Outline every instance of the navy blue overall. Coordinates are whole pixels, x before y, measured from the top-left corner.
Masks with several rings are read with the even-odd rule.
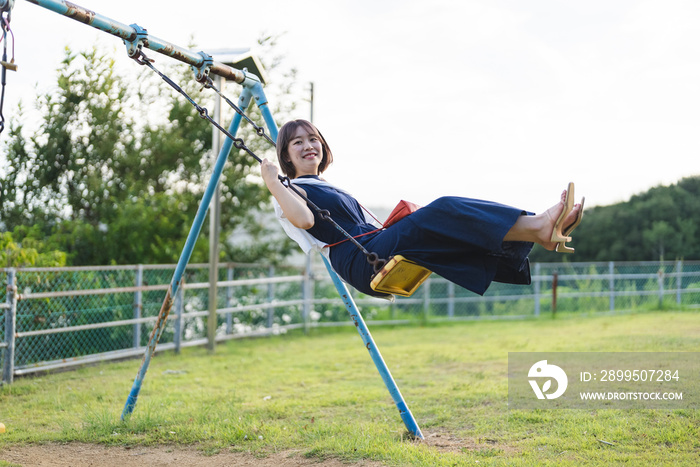
[[[486,291],[492,281],[527,285],[531,281],[528,255],[534,244],[527,242],[504,242],[503,238],[519,217],[528,213],[519,209],[492,202],[460,197],[442,197],[425,206],[384,230],[357,238],[368,251],[377,253],[380,258],[388,259],[394,255],[400,254],[452,282],[480,295]],[[366,223],[362,208],[356,200],[346,193],[329,186],[301,183],[309,199],[320,208],[328,210],[332,218],[353,237],[377,229],[374,225]],[[331,247],[330,258],[334,270],[348,283],[364,294],[382,296],[372,290],[369,285],[374,271],[363,253],[350,241]],[[339,242],[345,238],[335,227],[314,212],[315,225],[307,231],[316,238],[327,244]]]

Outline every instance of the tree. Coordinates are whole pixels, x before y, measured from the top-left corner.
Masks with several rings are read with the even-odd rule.
[[[80,222],[96,226],[111,214],[126,197],[125,184],[114,169],[123,164],[123,160],[134,151],[134,140],[131,132],[132,124],[125,118],[126,88],[114,71],[114,62],[93,50],[78,55],[67,49],[58,75],[56,92],[45,94],[37,98],[37,107],[43,114],[41,130],[28,139],[24,138],[21,124],[14,124],[6,153],[7,173],[3,182],[2,217],[5,229],[11,230],[20,225],[38,225],[45,236],[50,236],[58,225],[63,221]]]
[[[185,99],[152,74],[143,75],[136,86],[117,73],[114,60],[94,49],[76,54],[67,47],[55,91],[41,96],[37,100],[42,119],[41,131],[26,139],[21,123],[13,122],[10,139],[5,145],[5,160],[0,171],[0,227],[8,231],[23,225],[37,226],[40,236],[67,253],[69,264],[89,264],[175,262],[178,258],[211,172],[214,156],[211,149],[212,128]],[[227,239],[234,228],[247,227],[251,231],[264,231],[254,213],[269,206],[269,194],[262,184],[255,181],[257,161],[233,150],[222,176],[222,239]],[[189,66],[158,66],[202,105],[210,109],[215,94],[195,83]],[[288,243],[275,241],[248,251],[247,260],[253,250],[267,257],[278,257],[288,251]],[[271,155],[272,148],[265,147],[245,126],[240,133],[249,147],[261,155]],[[207,239],[201,238],[194,251],[192,261],[207,261]],[[280,80],[276,90],[284,90],[294,78],[293,70],[276,74]],[[263,38],[260,46],[269,51],[274,45],[274,38]],[[291,107],[278,106],[275,113],[284,116]],[[274,61],[266,69],[272,73],[277,65]],[[229,247],[224,252],[235,254],[237,248]],[[256,108],[250,114],[261,122]],[[223,120],[230,119],[230,110]]]
[[[66,262],[66,257],[65,253],[51,249],[42,242],[34,239],[30,237],[22,244],[15,242],[10,232],[0,232],[0,267],[56,267],[65,266]]]
[[[653,222],[651,228],[644,231],[643,236],[645,243],[652,252],[657,256],[660,261],[664,261],[664,256],[667,249],[671,249],[675,250],[676,246],[679,241],[679,236],[675,229],[670,224],[662,220]]]

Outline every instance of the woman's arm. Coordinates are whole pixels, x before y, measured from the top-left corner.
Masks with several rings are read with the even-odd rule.
[[[305,230],[313,227],[315,222],[313,214],[304,200],[290,189],[284,186],[280,181],[278,177],[279,173],[277,167],[267,159],[263,159],[261,165],[261,175],[271,193],[280,205],[286,217],[294,226]],[[306,195],[306,191],[296,186],[297,190]]]

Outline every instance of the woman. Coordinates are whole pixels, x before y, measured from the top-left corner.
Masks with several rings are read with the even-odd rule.
[[[580,221],[582,206],[577,204],[566,213],[567,192],[562,193],[561,202],[539,215],[493,202],[457,197],[443,197],[420,209],[386,229],[374,232],[378,226],[363,207],[349,194],[325,182],[319,176],[333,161],[332,153],[324,138],[314,125],[304,120],[295,120],[283,125],[278,134],[277,150],[279,165],[298,190],[320,208],[328,210],[334,220],[368,250],[386,259],[399,254],[449,280],[478,294],[483,294],[492,281],[520,284],[530,284],[528,255],[535,242],[552,251],[561,239],[561,225],[570,226],[563,230],[568,234]],[[310,208],[302,198],[280,182],[277,168],[271,161],[263,160],[261,167],[262,177],[275,200],[275,209],[285,230],[307,253],[314,248],[329,256],[332,267],[347,282],[363,293],[375,296],[386,296],[372,290],[369,285],[374,272],[363,253],[339,231]]]

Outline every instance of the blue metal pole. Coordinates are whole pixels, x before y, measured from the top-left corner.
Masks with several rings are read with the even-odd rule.
[[[254,81],[247,81],[243,84],[245,88],[249,89],[256,102],[261,112],[266,125],[270,133],[270,136],[273,141],[277,141],[278,130],[270,109],[269,108],[266,96],[265,96],[262,84],[253,80]]]
[[[420,439],[425,439],[416,421],[404,400],[402,395],[382,357],[380,352],[373,339],[346,286],[341,280],[332,268],[325,256],[321,255],[324,261],[326,267],[351,317],[383,380],[396,405],[402,419],[408,431]]]
[[[211,178],[203,196],[180,257],[153,331],[152,331],[144,357],[121,415],[122,420],[133,412],[141,387],[157,344],[163,331],[175,297],[178,287],[190,258],[214,194],[233,143],[231,139],[227,137],[224,142],[217,158]],[[236,113],[227,131],[233,135],[237,133],[242,117]],[[244,87],[238,102],[246,107],[250,101],[250,92]]]

